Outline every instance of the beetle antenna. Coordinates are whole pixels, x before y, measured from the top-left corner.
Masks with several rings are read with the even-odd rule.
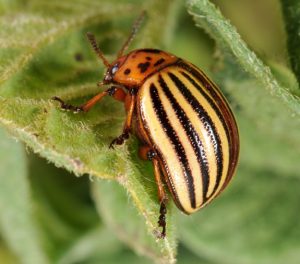
[[[147,13],[143,10],[139,16],[135,21],[132,27],[132,30],[130,35],[127,39],[118,53],[118,54],[117,58],[121,57],[128,47],[134,38],[138,31],[143,20],[144,20],[146,14]]]
[[[111,67],[110,66],[110,63],[108,61],[105,57],[103,53],[100,49],[97,44],[96,39],[94,35],[91,33],[89,32],[86,34],[89,41],[90,42],[93,49],[97,55],[102,61],[107,68]]]

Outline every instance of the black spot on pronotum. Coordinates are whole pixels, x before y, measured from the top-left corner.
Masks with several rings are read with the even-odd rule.
[[[155,65],[153,66],[157,66],[163,63],[164,61],[165,63],[165,59],[161,58],[153,64]]]
[[[144,52],[158,54],[162,52],[160,50],[152,49],[140,49],[139,52]]]
[[[152,59],[152,58],[148,56],[147,55],[146,60],[151,61]]]
[[[124,72],[125,76],[126,75],[130,74],[131,71],[128,67]]]
[[[143,63],[139,63],[138,65],[138,69],[139,68],[141,73],[142,73],[146,72],[150,65],[150,62],[146,61],[148,62]]]

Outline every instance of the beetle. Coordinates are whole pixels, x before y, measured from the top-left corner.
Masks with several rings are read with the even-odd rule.
[[[158,226],[162,228],[159,237],[165,238],[166,234],[166,205],[168,200],[164,185],[165,183],[177,207],[186,214],[191,214],[211,202],[227,185],[233,176],[237,165],[239,153],[239,135],[237,125],[232,112],[226,100],[218,88],[202,71],[192,64],[169,53],[161,50],[147,48],[134,50],[123,56],[123,54],[134,37],[145,14],[144,11],[133,25],[131,34],[118,53],[117,59],[110,64],[98,46],[94,35],[88,32],[87,36],[95,52],[107,68],[103,81],[98,85],[109,84],[113,86],[98,94],[81,106],[74,106],[66,103],[58,97],[53,97],[53,99],[60,102],[62,109],[78,112],[87,112],[106,95],[110,96],[124,103],[127,114],[122,133],[111,142],[110,147],[123,144],[128,139],[130,134],[135,133],[142,143],[139,153],[142,159],[152,161],[154,168],[154,174],[158,189],[158,194],[160,205],[160,211]]]

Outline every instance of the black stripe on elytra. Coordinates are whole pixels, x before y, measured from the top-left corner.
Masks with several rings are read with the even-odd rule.
[[[204,146],[200,139],[198,134],[194,128],[190,120],[172,93],[164,80],[160,74],[159,77],[159,83],[165,94],[172,106],[175,112],[177,117],[181,124],[190,142],[198,161],[202,175],[203,190],[202,197],[204,202],[206,199],[209,183],[209,169],[208,162]]]
[[[196,87],[203,97],[208,101],[210,105],[216,113],[222,124],[224,128],[228,142],[230,138],[228,128],[223,116],[220,111],[220,110],[215,103],[207,94],[200,85],[185,72],[184,71],[180,71],[180,72],[192,85]],[[189,72],[202,83],[204,82],[204,84],[209,85],[204,77],[190,69],[189,68]],[[215,186],[212,194],[215,192],[219,185],[221,179],[222,174],[221,170],[220,173],[218,170],[217,177],[217,183]],[[212,95],[215,99],[219,97],[215,92],[214,92],[212,87],[209,87],[205,86],[208,88]],[[217,153],[217,149],[215,149],[215,153]],[[219,161],[217,158],[217,162]],[[223,164],[223,160],[222,158],[222,162]]]
[[[192,208],[196,208],[195,196],[194,183],[192,173],[190,169],[187,157],[184,149],[174,129],[171,125],[166,112],[162,103],[159,97],[158,91],[153,82],[150,87],[150,94],[152,102],[153,107],[155,110],[156,115],[159,120],[163,130],[166,134],[174,148],[175,148],[176,154],[183,169],[183,172],[185,176],[185,180],[187,184],[191,206]]]
[[[213,190],[212,194],[208,197],[206,196],[207,200],[214,194],[218,187],[220,183],[223,169],[223,155],[221,142],[220,137],[211,118],[200,103],[198,101],[192,94],[190,91],[177,76],[169,72],[168,74],[171,79],[179,90],[195,111],[197,114],[209,136],[214,148],[215,155],[217,166],[217,172],[216,183]]]

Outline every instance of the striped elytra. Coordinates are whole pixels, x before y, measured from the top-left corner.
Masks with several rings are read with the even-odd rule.
[[[227,185],[233,176],[236,168],[239,154],[239,137],[236,122],[227,102],[217,86],[197,67],[169,53],[155,49],[143,49],[135,50],[125,55],[122,55],[131,41],[144,15],[142,14],[135,23],[131,34],[118,54],[118,58],[110,64],[96,43],[95,37],[89,33],[88,38],[95,52],[107,68],[102,84],[111,85],[108,89],[98,94],[81,106],[75,106],[67,104],[57,96],[53,99],[60,102],[63,109],[79,112],[87,112],[104,97],[108,95],[124,103],[127,114],[122,133],[111,142],[110,147],[123,144],[129,137],[134,132],[142,142],[139,151],[141,158],[151,160],[154,168],[154,175],[158,189],[158,195],[160,206],[158,224],[163,229],[158,236],[163,238],[166,234],[166,218],[168,195],[165,190],[166,186],[178,208],[186,214],[191,214],[212,201]]]
[[[166,182],[175,202],[179,209],[188,214],[192,213],[207,204],[223,190],[232,177],[237,163],[239,150],[239,142],[237,126],[231,111],[227,103],[215,85],[196,67],[179,59],[175,62],[170,64],[148,77],[140,88],[137,97],[137,110],[139,123],[148,144],[152,145],[159,157],[160,166]]]

